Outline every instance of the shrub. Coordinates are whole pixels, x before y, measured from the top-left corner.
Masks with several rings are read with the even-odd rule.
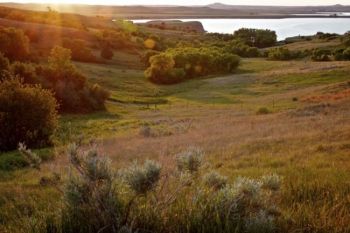
[[[315,49],[313,52],[312,57],[311,57],[313,61],[329,61],[331,60],[331,56],[332,54],[330,50],[322,49]]]
[[[268,58],[271,60],[290,60],[295,59],[301,57],[301,53],[297,51],[290,51],[289,49],[282,47],[278,47],[280,48],[276,48],[269,50],[268,54]]]
[[[141,56],[141,61],[146,65],[144,66],[149,67],[151,65],[150,62],[150,58],[154,56],[159,54],[159,52],[154,50],[148,50],[143,54]]]
[[[275,174],[271,174],[273,175],[268,175],[264,176],[261,178],[262,182],[262,187],[268,189],[276,191],[280,189],[281,182],[281,178],[277,175]]]
[[[177,155],[177,167],[179,171],[184,172],[194,173],[198,171],[202,164],[203,155],[203,151],[198,148],[189,148],[189,149]]]
[[[339,49],[335,49],[333,52],[334,59],[337,61],[345,60],[344,53],[345,49],[341,48]]]
[[[171,84],[180,82],[186,79],[212,74],[223,73],[231,73],[235,71],[240,62],[240,58],[236,55],[226,52],[222,49],[215,47],[191,48],[187,47],[185,48],[179,48],[171,49],[150,58],[150,67],[145,72],[146,78],[155,83],[164,84]]]
[[[260,115],[265,115],[270,113],[271,112],[268,108],[264,107],[262,107],[258,109],[257,114]]]
[[[159,188],[155,188],[159,182],[160,176],[160,165],[155,162],[148,161],[142,166],[135,164],[127,170],[120,172],[121,176],[114,176],[115,172],[110,167],[109,161],[98,153],[95,145],[90,149],[85,150],[76,143],[69,147],[68,152],[70,163],[73,169],[69,175],[63,190],[64,198],[62,213],[56,220],[48,217],[44,220],[45,229],[37,232],[59,232],[76,233],[113,232],[200,232],[204,233],[219,232],[242,232],[253,233],[257,232],[270,233],[275,232],[276,219],[279,213],[274,204],[279,190],[273,186],[264,186],[264,180],[270,180],[270,178],[257,179],[239,178],[232,184],[228,184],[220,189],[209,189],[196,182],[201,177],[191,175],[187,173],[178,173],[170,171],[164,174],[163,179]],[[134,193],[134,196],[125,190],[119,177],[124,178],[126,183]],[[218,178],[217,174],[210,176]],[[281,180],[274,176],[274,180]]]
[[[83,40],[76,40],[78,39],[72,40],[68,39],[64,39],[63,42],[63,47],[71,50],[72,60],[84,62],[96,62],[97,59],[96,58],[92,52],[90,48],[89,50],[87,43]]]
[[[101,51],[101,57],[108,60],[111,60],[113,57],[114,56],[113,51],[110,47],[106,46],[104,46]]]
[[[64,112],[91,112],[105,109],[104,103],[109,96],[109,92],[97,84],[90,84],[84,75],[80,73],[76,67],[71,62],[70,50],[60,47],[56,47],[52,49],[47,66],[39,66],[36,68],[36,72],[41,79],[45,88],[53,90],[56,98],[61,106],[60,110]]]
[[[239,40],[243,42],[247,45],[260,48],[269,47],[275,45],[277,41],[277,36],[275,31],[268,30],[254,29],[243,28],[234,32],[234,37]]]
[[[43,89],[39,86],[29,86],[23,83],[18,79],[14,78],[11,78],[0,81],[0,150],[5,151],[12,150],[17,148],[18,143],[22,142],[31,147],[40,147],[52,144],[51,143],[51,138],[57,127],[57,103],[51,92]]]
[[[115,181],[113,173],[110,167],[110,162],[104,157],[98,154],[95,148],[85,151],[75,144],[71,144],[68,150],[68,153],[72,167],[75,172],[70,174],[64,188],[64,206],[62,216],[62,232],[73,233],[88,233],[101,232],[101,229],[106,232],[116,232],[120,229],[122,204],[115,190]]]
[[[150,67],[145,71],[145,75],[147,79],[148,79],[152,82],[160,84],[172,84],[177,83],[182,81],[184,77],[184,72],[181,72],[181,70],[174,70],[175,62],[172,56],[164,53],[150,57]]]
[[[350,47],[348,48],[343,51],[343,55],[344,59],[349,60],[350,60]]]
[[[22,78],[24,83],[31,84],[36,84],[40,83],[40,81],[36,73],[35,65],[31,64],[18,62],[14,62],[11,66],[11,72],[12,74],[21,78]]]
[[[242,57],[258,57],[260,56],[260,52],[258,48],[256,47],[251,47],[247,45],[243,42],[239,40],[232,40],[232,41],[228,43],[226,51],[228,51],[234,54],[236,54]]]
[[[21,60],[26,59],[29,54],[29,40],[22,30],[13,28],[4,28],[0,27],[0,52],[2,52],[6,57],[12,61],[17,60]]]
[[[152,190],[155,188],[160,178],[161,166],[157,163],[153,161],[146,161],[143,166],[138,166],[140,165],[135,164],[127,170],[126,170],[124,175],[125,179],[125,181],[130,188],[137,194],[139,195],[143,195]]]
[[[216,190],[218,190],[225,187],[227,183],[227,177],[223,176],[216,172],[212,172],[207,174],[203,177],[204,183],[207,187],[212,188]]]
[[[9,70],[10,65],[9,60],[3,55],[4,54],[0,52],[0,72]]]

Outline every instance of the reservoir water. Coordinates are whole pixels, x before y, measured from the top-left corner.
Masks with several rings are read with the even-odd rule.
[[[247,28],[268,29],[276,31],[278,38],[278,40],[282,40],[286,38],[301,35],[313,35],[318,32],[343,34],[350,30],[350,18],[286,18],[282,19],[177,19],[184,21],[199,21],[203,24],[204,28],[207,32],[228,33],[232,33],[236,30],[243,28]],[[150,19],[145,20],[133,20],[134,23],[142,23],[150,21]]]

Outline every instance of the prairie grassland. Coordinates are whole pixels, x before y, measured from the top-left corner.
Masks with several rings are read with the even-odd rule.
[[[310,100],[311,96],[332,96],[350,89],[349,62],[316,63],[305,61],[281,62],[266,61],[259,59],[248,59],[243,61],[239,72],[234,75],[207,79],[193,80],[173,86],[156,86],[145,81],[142,76],[142,72],[137,70],[122,70],[118,67],[98,65],[94,66],[79,64],[80,68],[92,79],[109,88],[113,92],[107,107],[109,111],[85,116],[75,115],[61,117],[61,128],[55,137],[59,146],[83,134],[86,140],[99,138],[100,150],[109,156],[115,167],[124,167],[136,160],[141,161],[148,159],[158,160],[167,169],[172,169],[175,165],[174,155],[191,146],[201,147],[206,153],[206,170],[216,170],[232,179],[240,176],[257,177],[267,174],[276,173],[283,177],[283,187],[278,201],[286,221],[281,222],[279,229],[283,232],[350,232],[350,171],[350,100],[348,96],[341,98],[318,98]],[[67,158],[62,155],[62,149],[58,147],[55,155],[55,159],[44,164],[41,170],[25,169],[0,173],[0,232],[20,232],[17,227],[35,225],[35,219],[49,211],[55,211],[60,205],[61,192],[50,186],[41,186],[37,181],[44,176],[49,176],[54,172],[67,175]],[[267,108],[271,114],[257,115],[258,108]],[[142,127],[149,127],[150,135],[142,135]]]

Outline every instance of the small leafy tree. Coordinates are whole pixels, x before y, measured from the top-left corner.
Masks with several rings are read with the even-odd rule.
[[[0,150],[5,151],[12,150],[17,148],[18,143],[22,142],[31,147],[41,147],[51,144],[51,138],[57,127],[58,123],[57,109],[58,107],[57,103],[51,92],[43,89],[39,86],[29,86],[22,83],[20,79],[14,77],[10,77],[1,81],[0,82]]]
[[[0,52],[2,52],[6,57],[12,61],[17,60],[22,60],[27,58],[29,54],[29,40],[22,30],[14,28],[1,28],[0,26]]]

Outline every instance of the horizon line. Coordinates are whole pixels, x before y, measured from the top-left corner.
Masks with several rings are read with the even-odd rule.
[[[60,2],[53,3],[49,3],[41,1],[29,2],[23,2],[7,1],[5,2],[0,2],[0,4],[24,4],[22,5],[29,4],[51,5],[70,5],[91,6],[122,6],[120,7],[127,6],[133,6],[158,7],[205,7],[216,4],[221,4],[227,6],[235,6],[239,7],[239,6],[243,7],[247,6],[248,7],[267,7],[265,6],[274,7],[312,7],[333,6],[350,6],[350,5],[346,5],[338,3],[332,4],[326,4],[322,5],[318,4],[314,5],[276,5],[272,4],[260,5],[255,5],[233,4],[227,4],[219,2],[215,2],[208,4],[203,4],[205,5],[199,4],[188,5],[158,4],[101,4],[77,3],[76,2],[70,3],[58,3]]]

